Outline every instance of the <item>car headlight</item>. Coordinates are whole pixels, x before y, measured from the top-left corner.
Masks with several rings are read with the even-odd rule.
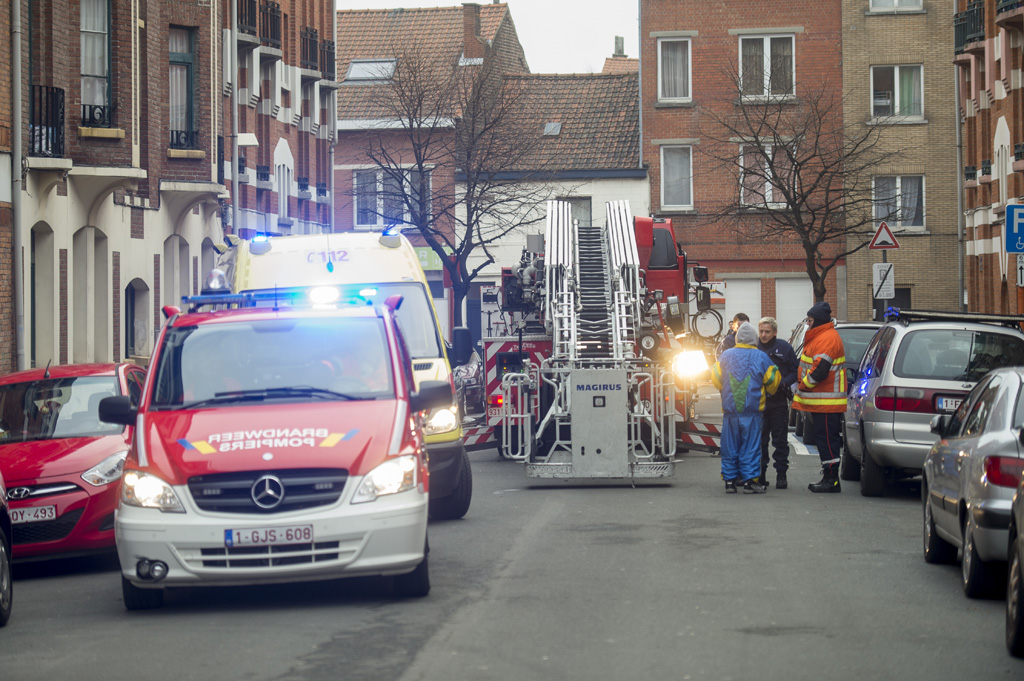
[[[373,501],[380,496],[398,493],[411,489],[416,486],[417,458],[412,455],[405,455],[388,460],[379,465],[367,474],[356,491],[351,503],[355,504]]]
[[[102,486],[110,483],[120,478],[123,471],[125,460],[127,456],[127,449],[109,456],[99,463],[81,475],[82,479],[93,486]]]
[[[690,350],[681,352],[674,357],[672,365],[673,372],[677,377],[684,378],[694,377],[708,370],[708,362],[703,352],[699,350]]]
[[[430,435],[448,432],[456,429],[459,425],[458,410],[456,406],[433,410],[425,424],[423,430],[425,435]]]
[[[128,505],[147,508],[155,508],[164,512],[185,513],[184,509],[171,486],[156,476],[136,471],[129,471],[122,477],[121,502]]]

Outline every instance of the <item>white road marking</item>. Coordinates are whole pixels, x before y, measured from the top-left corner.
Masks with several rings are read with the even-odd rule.
[[[794,455],[807,456],[817,456],[817,452],[812,452],[792,433],[788,433],[788,443]]]

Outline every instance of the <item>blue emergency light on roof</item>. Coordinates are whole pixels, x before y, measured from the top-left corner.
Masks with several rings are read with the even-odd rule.
[[[398,248],[401,244],[401,234],[400,229],[396,226],[392,226],[385,229],[379,238],[379,243],[383,246],[389,248]]]
[[[320,306],[327,305],[331,305],[337,302],[341,296],[341,292],[337,287],[327,286],[318,286],[309,290],[308,297],[311,304]]]
[[[252,238],[252,242],[263,242],[268,241],[268,236],[262,233],[258,233]]]

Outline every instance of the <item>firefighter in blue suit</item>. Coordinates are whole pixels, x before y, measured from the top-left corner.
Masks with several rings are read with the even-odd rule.
[[[765,353],[757,349],[757,332],[749,322],[743,322],[736,333],[736,345],[722,354],[712,371],[712,380],[720,392],[724,416],[721,441],[721,470],[727,493],[735,493],[739,482],[743,482],[745,493],[763,493],[767,490],[760,482],[761,431],[767,395],[774,394],[781,383],[781,373]]]

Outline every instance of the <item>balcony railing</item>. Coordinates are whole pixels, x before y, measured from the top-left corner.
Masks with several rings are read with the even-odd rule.
[[[87,127],[93,127],[108,128],[113,126],[114,106],[92,105],[83,104],[81,108],[82,110],[82,126]]]
[[[262,45],[277,49],[282,49],[281,35],[281,11],[278,3],[263,1],[260,6],[260,37]]]
[[[309,187],[309,181],[308,177],[297,177],[296,181],[299,191],[308,191]]]
[[[955,48],[955,53],[963,53],[967,44],[983,40],[985,36],[984,19],[984,1],[976,0],[968,4],[967,9],[963,12],[958,13],[954,16]]]
[[[244,175],[246,172],[246,157],[243,155],[239,155],[237,162],[237,171],[239,175]]]
[[[986,159],[981,162],[981,169],[980,176],[992,176],[992,161],[987,159]]]
[[[266,182],[270,181],[270,165],[257,165],[256,169],[257,177],[257,181]]]
[[[56,87],[32,85],[31,90],[29,155],[62,158],[64,154],[64,146],[65,136],[64,132],[65,98],[64,90]]]
[[[976,166],[970,165],[964,167],[964,177],[965,181],[970,182],[976,181],[977,177],[977,170]]]
[[[318,70],[318,42],[319,38],[317,29],[309,27],[303,27],[300,32],[300,44],[301,48],[300,59],[300,68],[312,70]]]
[[[1024,143],[1019,143],[1014,145],[1014,161],[1020,161],[1024,160]]]
[[[171,130],[169,145],[172,149],[198,149],[199,135],[198,131],[193,131]]]
[[[239,13],[238,22],[238,30],[249,35],[255,36],[258,35],[258,22],[259,20],[257,0],[238,0],[238,9]]]
[[[325,39],[320,41],[319,54],[320,70],[325,80],[335,80],[336,66],[336,62],[335,41]]]
[[[318,196],[327,196],[328,191],[328,187],[326,182],[316,183],[316,191]]]
[[[996,10],[998,13],[1008,12],[1024,6],[1021,0],[997,0]]]

